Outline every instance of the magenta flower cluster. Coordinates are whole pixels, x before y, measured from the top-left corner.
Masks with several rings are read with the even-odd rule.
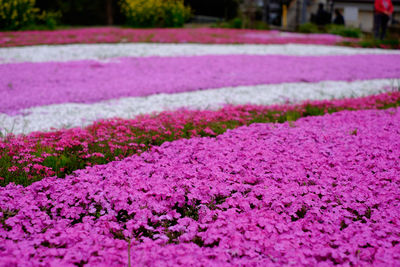
[[[339,36],[328,34],[311,34],[281,33],[277,31],[266,31],[248,30],[226,29],[207,28],[185,29],[129,29],[106,27],[108,28],[93,28],[73,29],[50,31],[32,31],[0,32],[0,47],[23,46],[29,45],[50,44],[92,43],[148,42],[163,43],[209,43],[226,44],[243,43],[266,44],[280,44],[293,43],[312,44],[333,45],[338,42],[347,41],[355,41],[351,38],[344,38]]]
[[[288,82],[315,82],[329,80],[342,80],[347,81],[380,78],[398,78],[400,71],[400,55],[370,55],[301,57],[293,56],[280,56],[225,55],[221,56],[165,57],[130,58],[121,58],[115,61],[104,63],[93,61],[87,61],[65,62],[0,64],[0,91],[2,95],[0,99],[0,112],[14,114],[22,109],[37,106],[69,102],[88,103],[99,101],[131,96],[145,96],[158,93],[175,93],[233,86],[265,84]]]
[[[303,118],[294,123],[274,124],[254,124],[229,131],[215,138],[194,138],[165,143],[139,156],[133,156],[120,161],[81,170],[63,179],[47,178],[25,188],[11,184],[0,190],[0,257],[2,266],[31,265],[125,266],[130,262],[136,266],[169,266],[173,265],[196,266],[329,266],[339,264],[343,266],[400,266],[400,188],[400,108],[392,108],[387,110],[344,111],[325,116]]]

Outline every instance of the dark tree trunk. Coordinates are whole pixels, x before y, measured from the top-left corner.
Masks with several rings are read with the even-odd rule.
[[[113,1],[111,0],[107,0],[106,3],[107,20],[107,24],[109,25],[113,25],[113,10],[112,5],[113,7]]]

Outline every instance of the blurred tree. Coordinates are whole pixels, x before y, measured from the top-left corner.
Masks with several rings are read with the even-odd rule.
[[[197,15],[203,15],[223,18],[230,19],[234,18],[238,16],[238,10],[241,0],[184,0],[185,5],[187,5],[191,7],[194,14]]]
[[[61,11],[62,14],[61,23],[71,25],[101,25],[122,24],[123,20],[117,0],[67,0],[69,1],[61,0],[36,0],[36,6],[42,10],[51,11]]]

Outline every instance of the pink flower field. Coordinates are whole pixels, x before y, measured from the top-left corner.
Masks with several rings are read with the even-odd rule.
[[[296,105],[256,106],[252,105],[238,106],[227,106],[217,111],[200,111],[184,109],[170,112],[165,112],[155,115],[144,115],[133,120],[129,119],[122,119],[100,120],[85,128],[78,127],[50,132],[34,132],[27,135],[9,136],[0,142],[0,162],[2,166],[0,170],[0,185],[5,185],[12,182],[19,184],[26,185],[49,176],[57,175],[62,177],[78,169],[93,165],[102,164],[127,157],[133,154],[140,153],[165,142],[186,138],[205,136],[215,137],[229,129],[233,129],[243,125],[248,125],[255,122],[282,122],[294,120],[304,116],[318,115],[346,110],[382,109],[400,105],[400,92],[393,92],[363,98],[328,101],[314,101]]]
[[[29,45],[50,44],[89,43],[110,43],[143,42],[166,43],[215,43],[217,44],[226,43],[280,44],[293,43],[333,45],[339,42],[354,40],[351,38],[344,38],[339,36],[328,34],[312,34],[312,35],[292,33],[282,33],[278,31],[267,31],[207,28],[183,29],[127,29],[112,27],[105,27],[103,28],[94,28],[72,29],[53,31],[36,31],[14,32],[0,32],[0,47],[23,46]]]
[[[35,106],[69,102],[80,103],[92,103],[98,101],[129,96],[143,96],[159,93],[174,93],[229,86],[251,85],[290,82],[314,82],[328,80],[343,80],[348,81],[365,79],[388,78],[397,78],[400,72],[400,55],[369,55],[302,57],[292,56],[276,56],[230,55],[228,56],[168,57],[123,58],[117,59],[111,62],[101,63],[93,61],[76,61],[64,63],[51,62],[47,63],[17,63],[0,65],[0,71],[5,74],[0,77],[0,86],[3,96],[0,100],[0,112],[13,113],[25,108]],[[289,71],[288,66],[294,69]]]
[[[197,138],[166,143],[141,155],[79,171],[65,179],[47,178],[26,188],[11,184],[0,191],[2,218],[0,253],[3,265],[41,265],[45,263],[52,265],[87,264],[91,266],[126,265],[129,256],[136,265],[186,265],[201,266],[262,265],[266,266],[301,265],[393,266],[400,262],[399,193],[400,109],[393,108],[385,111],[345,111],[330,115],[301,119],[293,124],[255,124],[228,132],[216,138]]]
[[[0,101],[0,266],[383,266],[400,266],[400,60],[399,52],[332,46],[344,38],[332,35],[310,35],[272,31],[209,29],[146,29],[95,28],[54,31],[4,32],[0,35]],[[177,43],[176,47],[157,44],[126,45],[114,44],[122,42]],[[194,47],[181,43],[202,43]],[[57,46],[35,46],[41,44],[57,44]]]

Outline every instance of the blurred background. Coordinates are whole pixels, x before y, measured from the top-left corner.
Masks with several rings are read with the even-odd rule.
[[[111,25],[134,27],[140,28],[147,27],[208,27],[266,29],[275,29],[308,33],[333,33],[351,37],[360,37],[362,33],[369,34],[373,32],[374,18],[374,0],[68,0],[0,0],[0,30],[36,29],[51,29],[67,27]],[[399,36],[400,6],[400,0],[392,0],[394,11],[388,24],[390,36]]]

